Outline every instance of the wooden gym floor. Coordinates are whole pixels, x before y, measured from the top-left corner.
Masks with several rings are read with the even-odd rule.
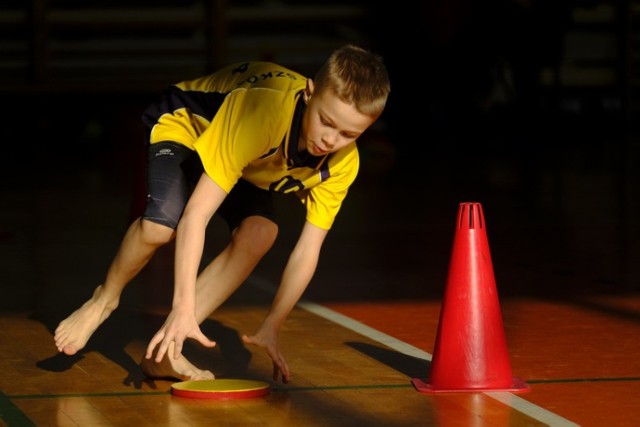
[[[391,172],[388,143],[374,139],[364,151],[363,170],[326,244],[319,269],[300,304],[294,309],[282,332],[283,349],[294,378],[287,386],[270,381],[271,366],[266,354],[243,345],[238,336],[252,332],[266,312],[280,272],[297,231],[299,207],[281,199],[283,218],[294,225],[282,227],[278,242],[243,287],[202,326],[205,333],[219,344],[213,351],[190,345],[186,351],[198,365],[211,369],[220,378],[260,379],[271,383],[269,396],[226,402],[171,397],[170,381],[148,380],[137,367],[148,340],[165,317],[171,298],[172,248],[164,248],[126,290],[120,308],[98,330],[82,353],[73,357],[58,355],[51,335],[58,322],[87,299],[106,270],[129,218],[132,177],[126,173],[133,161],[115,146],[112,151],[74,156],[56,155],[54,147],[30,160],[32,173],[12,180],[8,171],[2,173],[0,224],[0,346],[0,426],[195,426],[228,425],[304,426],[634,426],[640,424],[640,289],[638,285],[638,223],[628,211],[637,201],[634,194],[620,209],[617,182],[608,173],[586,183],[571,170],[536,176],[543,188],[524,202],[504,177],[498,190],[467,201],[457,182],[432,177],[417,184]],[[513,374],[529,384],[530,392],[418,393],[411,384],[413,378],[427,379],[445,286],[458,202],[482,202]],[[206,259],[210,259],[225,239],[226,229],[215,219],[208,236]],[[560,191],[560,199],[546,199],[545,185]],[[492,170],[505,171],[504,163],[495,163]]]

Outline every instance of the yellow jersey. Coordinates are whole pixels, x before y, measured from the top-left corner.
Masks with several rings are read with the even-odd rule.
[[[294,194],[306,205],[306,220],[321,228],[330,229],[345,197],[358,172],[359,154],[355,143],[321,158],[297,152],[297,142],[305,105],[302,95],[306,85],[306,77],[276,64],[268,62],[246,62],[229,66],[207,76],[173,85],[166,90],[160,102],[149,107],[143,115],[143,120],[150,129],[150,144],[169,141],[179,143],[197,152],[207,175],[228,193],[240,178],[266,190]]]

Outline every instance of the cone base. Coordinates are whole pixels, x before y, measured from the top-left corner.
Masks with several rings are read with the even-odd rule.
[[[462,387],[445,389],[433,387],[433,386],[420,379],[415,378],[411,380],[414,387],[418,392],[428,394],[434,393],[457,392],[479,392],[492,391],[499,392],[497,391],[512,392],[526,392],[530,391],[529,385],[521,379],[514,377],[511,386],[504,388],[493,388],[489,387],[475,388]]]

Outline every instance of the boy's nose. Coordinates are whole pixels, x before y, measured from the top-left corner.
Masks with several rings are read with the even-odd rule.
[[[324,136],[323,141],[326,147],[326,148],[331,149],[334,147],[337,139],[337,132],[335,131],[328,131]]]

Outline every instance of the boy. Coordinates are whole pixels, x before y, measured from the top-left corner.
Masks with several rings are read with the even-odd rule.
[[[299,237],[286,265],[270,311],[256,332],[242,337],[243,341],[263,348],[273,361],[273,380],[290,381],[290,370],[280,350],[278,335],[284,321],[301,296],[314,274],[323,242],[358,171],[359,161],[356,139],[382,114],[390,89],[388,74],[380,57],[357,46],[347,45],[334,51],[312,80],[276,64],[264,62],[248,62],[227,67],[211,75],[177,84],[166,90],[160,102],[149,107],[142,116],[149,129],[147,176],[148,196],[144,213],[128,229],[103,283],[96,288],[91,298],[58,325],[53,339],[59,351],[72,356],[83,348],[94,331],[117,307],[124,288],[142,269],[160,246],[176,238],[174,291],[172,309],[164,324],[149,342],[142,368],[146,375],[153,377],[172,377],[183,380],[213,379],[212,372],[196,368],[181,354],[185,339],[193,339],[210,348],[216,344],[201,332],[199,325],[243,283],[274,242],[278,231],[270,192],[292,193],[299,197],[306,207],[306,219]],[[208,221],[218,212],[229,225],[231,236],[228,246],[198,275]]]

